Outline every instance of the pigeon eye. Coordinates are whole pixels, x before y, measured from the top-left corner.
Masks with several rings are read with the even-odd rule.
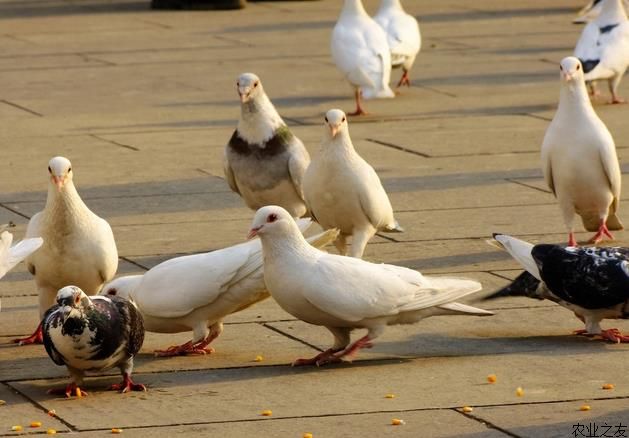
[[[562,72],[563,68],[560,64],[560,69]]]
[[[576,69],[577,71],[580,70],[581,66],[579,65],[578,64]]]
[[[51,167],[49,165],[48,168],[49,173],[52,173]]]
[[[258,82],[255,82],[254,84],[254,88],[258,86]]]
[[[345,122],[346,120],[346,119],[344,116],[342,119],[342,122]]]
[[[80,297],[81,299],[80,295],[78,295],[74,298],[76,299],[74,300],[76,305],[78,305],[80,302]]]
[[[275,214],[270,214],[267,219],[267,222],[270,223],[275,222],[278,218],[279,217]]]
[[[240,85],[239,82],[236,83],[237,87],[241,86]]]
[[[325,121],[327,124],[328,120],[327,115],[325,118]]]
[[[108,295],[115,296],[117,295],[117,291],[114,287],[114,289],[110,289],[107,293]]]
[[[69,169],[68,167],[68,172],[71,172],[72,170],[71,166]]]

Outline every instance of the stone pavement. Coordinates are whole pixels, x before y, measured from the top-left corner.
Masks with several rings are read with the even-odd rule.
[[[45,204],[48,158],[60,154],[72,159],[78,190],[90,208],[111,222],[121,257],[119,274],[139,273],[175,255],[206,251],[242,242],[253,215],[222,181],[221,152],[235,125],[239,110],[234,81],[240,72],[256,71],[282,115],[313,154],[318,150],[324,111],[331,108],[353,109],[351,91],[330,61],[329,36],[340,7],[340,1],[250,3],[245,10],[222,12],[153,12],[144,0],[0,0],[0,223],[14,221],[16,238],[22,238],[28,219]],[[294,369],[287,365],[298,356],[312,355],[332,341],[326,330],[294,320],[270,300],[230,317],[213,356],[154,359],[151,350],[187,340],[189,334],[168,335],[148,334],[134,376],[150,388],[149,392],[123,395],[103,390],[118,378],[114,372],[88,380],[89,398],[66,400],[47,395],[46,390],[65,381],[66,369],[52,364],[41,346],[16,347],[8,341],[30,333],[37,323],[35,284],[22,264],[0,282],[0,400],[0,436],[12,435],[10,426],[42,420],[41,434],[47,427],[85,437],[105,436],[116,426],[131,436],[301,437],[307,431],[317,437],[573,437],[573,425],[596,423],[602,436],[604,424],[629,426],[628,345],[611,345],[569,334],[582,325],[570,312],[548,303],[514,298],[490,303],[497,316],[489,318],[437,317],[412,326],[391,327],[371,351],[362,352],[354,363],[322,368]],[[566,236],[559,210],[540,177],[539,147],[558,98],[558,61],[571,52],[581,28],[570,23],[580,0],[406,0],[407,9],[421,18],[424,46],[412,75],[413,87],[392,100],[366,102],[373,115],[349,122],[356,149],[378,170],[406,233],[375,238],[367,248],[366,259],[403,265],[429,273],[464,275],[481,280],[487,292],[504,285],[520,271],[507,255],[484,243],[494,231],[516,234],[534,242],[565,242]],[[616,139],[620,159],[628,170],[629,107],[599,104],[595,107]],[[619,215],[629,222],[628,177]],[[604,326],[629,330],[628,323],[608,321]],[[625,79],[620,92],[629,98],[629,79]],[[497,374],[497,384],[487,384],[486,375]],[[393,417],[405,420],[404,426],[391,426]],[[602,383],[615,383],[613,391],[601,390]],[[272,418],[259,415],[265,408],[273,411]],[[377,0],[364,3],[374,13]],[[587,413],[578,409],[585,402],[592,407]],[[474,408],[470,414],[460,411],[465,404]],[[45,415],[55,408],[58,418]]]

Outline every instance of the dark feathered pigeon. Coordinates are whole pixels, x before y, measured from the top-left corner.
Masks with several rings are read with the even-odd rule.
[[[495,234],[494,238],[526,269],[512,284],[487,297],[489,299],[507,296],[527,296],[540,299],[549,299],[574,312],[576,316],[585,323],[585,330],[578,330],[578,334],[597,335],[614,342],[629,342],[629,336],[622,335],[618,329],[601,330],[600,323],[603,319],[629,319],[629,248],[611,247],[565,247],[547,244],[534,245],[506,235]]]
[[[99,371],[115,367],[119,367],[123,377],[123,383],[112,385],[111,389],[123,392],[131,391],[145,391],[146,387],[131,380],[133,365],[133,358],[141,348],[144,338],[143,319],[133,303],[120,297],[88,296],[77,286],[68,286],[59,290],[56,299],[57,303],[46,312],[42,321],[44,345],[48,354],[57,365],[66,365],[73,381],[64,388],[54,389],[50,393],[69,396],[75,392],[78,396],[87,394],[80,389],[86,371]]]

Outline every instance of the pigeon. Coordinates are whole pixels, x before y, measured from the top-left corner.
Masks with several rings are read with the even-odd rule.
[[[629,336],[623,335],[616,329],[601,330],[600,323],[602,319],[629,319],[629,248],[611,247],[562,247],[558,245],[544,244],[534,245],[507,235],[495,234],[494,237],[526,271],[511,284],[484,299],[492,299],[508,296],[526,296],[539,299],[548,299],[572,311],[585,325],[585,330],[577,330],[577,334],[596,335],[614,342],[629,342]]]
[[[133,359],[140,349],[144,339],[143,318],[132,302],[119,297],[87,296],[78,286],[67,286],[57,291],[56,304],[47,311],[43,319],[43,340],[46,351],[55,364],[67,367],[72,380],[65,388],[51,389],[49,393],[70,397],[73,393],[79,397],[88,394],[80,389],[86,371],[100,371],[115,367],[119,368],[123,377],[123,383],[111,385],[111,389],[123,392],[132,391],[146,391],[146,386],[132,382]]]
[[[405,12],[401,4],[400,0],[382,0],[380,7],[374,19],[382,28],[386,32],[391,55],[391,63],[393,68],[402,68],[403,74],[397,86],[405,85],[410,86],[409,72],[412,67],[421,48],[421,36],[419,26],[416,18]]]
[[[556,113],[546,132],[541,149],[542,168],[546,182],[558,200],[569,235],[569,246],[576,246],[573,227],[575,213],[581,216],[585,228],[589,231],[597,231],[589,242],[598,243],[605,236],[614,239],[609,230],[622,230],[623,226],[616,214],[620,198],[621,182],[621,174],[613,138],[604,124],[596,114],[588,98],[585,86],[582,65],[577,58],[567,57],[562,60],[560,66],[561,87],[559,105]]]
[[[70,161],[63,157],[53,157],[48,164],[49,182],[47,200],[44,210],[35,214],[29,222],[25,237],[42,237],[44,242],[40,249],[26,259],[29,271],[34,274],[39,296],[39,306],[40,318],[54,304],[57,291],[64,286],[74,284],[90,295],[96,294],[101,288],[103,284],[113,278],[117,269],[118,261],[117,249],[111,228],[105,220],[97,216],[84,204],[73,183],[73,173]],[[34,334],[27,338],[14,340],[21,344],[42,343],[41,323]]]
[[[355,150],[350,137],[347,119],[342,110],[334,109],[326,112],[324,135],[320,152],[313,160],[304,177],[304,190],[307,205],[312,215],[324,229],[337,228],[341,231],[335,244],[341,254],[347,254],[346,237],[352,235],[350,255],[358,258],[362,257],[366,244],[377,231],[392,232],[404,232],[403,228],[395,221],[391,204],[378,176],[375,171]]]
[[[7,272],[17,265],[21,261],[40,247],[43,243],[43,239],[39,238],[34,238],[24,239],[12,247],[13,235],[6,231],[2,231],[7,226],[0,226],[0,279],[5,276]],[[1,300],[0,302],[0,311],[1,309]]]
[[[597,93],[594,83],[599,80],[607,80],[612,98],[611,103],[622,103],[626,102],[617,94],[618,86],[625,72],[629,66],[629,22],[621,0],[600,0],[600,14],[586,25],[576,46],[574,56],[580,59],[585,74],[584,78],[590,85],[590,92],[595,97]]]
[[[335,64],[355,90],[356,110],[349,115],[362,115],[366,113],[361,104],[361,97],[366,99],[377,98],[391,98],[395,96],[389,85],[391,70],[391,57],[386,33],[366,12],[360,0],[345,0],[341,13],[332,33],[331,46],[332,57]]]
[[[587,23],[599,16],[602,8],[602,0],[592,0],[578,12],[576,17],[571,22],[575,24],[580,24]],[[623,0],[623,4],[625,11],[629,11],[629,0]]]
[[[268,204],[280,204],[295,217],[301,217],[307,213],[303,198],[302,183],[303,176],[310,161],[310,157],[301,140],[292,134],[276,110],[263,89],[260,79],[253,73],[244,73],[238,78],[237,87],[241,102],[241,114],[238,125],[225,148],[224,163],[224,174],[230,188],[241,196],[248,207],[254,210]]]
[[[369,348],[373,340],[383,333],[387,325],[414,323],[428,316],[444,314],[493,315],[491,312],[454,302],[458,299],[481,290],[481,284],[473,280],[441,277],[427,277],[414,270],[392,265],[371,263],[351,257],[329,254],[313,247],[304,239],[291,215],[279,206],[266,206],[256,212],[248,237],[260,236],[264,257],[264,280],[271,295],[283,309],[297,318],[308,323],[325,327],[333,334],[335,341],[332,347],[310,359],[297,359],[292,365],[321,365],[351,357],[362,348]],[[365,327],[367,334],[349,346],[351,330]]]
[[[106,285],[100,295],[125,297],[135,302],[144,318],[145,329],[152,332],[171,333],[193,330],[192,339],[188,342],[155,352],[155,356],[175,356],[213,353],[213,349],[207,346],[222,333],[224,318],[269,297],[263,278],[262,248],[258,239],[252,241],[207,253],[174,258],[157,265],[141,276],[121,277]],[[336,239],[338,231],[330,230],[308,239],[314,246],[322,247]],[[312,223],[310,219],[299,219],[300,228],[305,229]]]

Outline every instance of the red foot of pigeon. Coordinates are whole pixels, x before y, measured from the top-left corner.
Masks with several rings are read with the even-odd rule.
[[[131,391],[147,391],[146,386],[142,384],[138,384],[133,382],[128,373],[123,373],[123,382],[119,384],[115,384],[111,385],[110,390],[120,391],[121,393],[125,393]]]
[[[171,357],[175,356],[198,355],[204,355],[214,353],[214,349],[206,346],[210,343],[209,342],[204,341],[193,344],[191,340],[185,344],[172,346],[165,350],[155,350],[153,354],[157,357]]]
[[[570,231],[569,236],[568,246],[573,247],[579,246],[576,240],[573,232],[571,232]]]
[[[359,89],[355,90],[356,109],[354,112],[347,114],[351,116],[367,115],[368,113],[362,108],[361,103],[361,93]]]
[[[611,328],[613,329],[603,330],[600,335],[602,339],[610,341],[614,343],[629,343],[629,336],[623,335],[617,328]]]
[[[407,85],[405,86],[410,87],[410,81],[408,73],[408,71],[404,70],[403,74],[400,80],[397,85],[398,88],[402,86],[403,85]]]
[[[627,102],[626,100],[620,97],[616,96],[614,96],[610,102],[610,104],[626,104]]]
[[[26,338],[16,339],[13,340],[14,343],[18,343],[20,345],[39,344],[43,344],[43,336],[42,327],[41,323],[40,323],[34,333],[30,336]]]
[[[293,367],[299,366],[312,365],[318,365],[319,361],[327,359],[333,356],[338,350],[332,349],[328,349],[312,358],[306,359],[301,358],[294,361],[292,364]]]
[[[598,243],[602,241],[604,236],[610,238],[608,239],[614,240],[613,236],[608,229],[605,223],[603,223],[599,228],[598,232],[587,242],[594,244]]]
[[[76,395],[78,397],[88,396],[88,393],[82,390],[75,383],[71,383],[62,388],[56,388],[48,390],[47,393],[53,395],[59,395],[64,396],[69,399],[72,395]]]
[[[307,360],[301,359],[293,363],[302,362],[298,364],[301,365],[314,364],[318,366],[322,366],[327,364],[340,362],[345,358],[349,358],[351,362],[351,357],[355,355],[361,348],[371,348],[373,345],[370,338],[368,336],[364,336],[345,349],[340,351],[335,352],[331,349],[325,351],[314,358]]]

